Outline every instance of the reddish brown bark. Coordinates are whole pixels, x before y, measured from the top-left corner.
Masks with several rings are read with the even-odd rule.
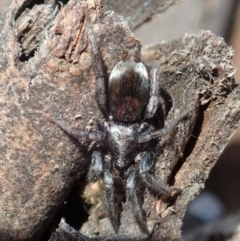
[[[39,5],[32,1],[17,1],[12,3],[1,16],[1,24],[0,50],[2,54],[0,62],[1,90],[1,114],[0,123],[1,137],[0,154],[1,158],[0,179],[0,212],[2,216],[0,220],[0,240],[37,240],[51,222],[57,210],[66,198],[74,182],[85,170],[91,154],[87,151],[88,143],[81,140],[72,140],[45,118],[50,115],[56,119],[65,121],[84,130],[91,119],[103,120],[94,97],[95,74],[91,56],[91,46],[88,41],[84,15],[85,1],[70,1],[59,8],[49,2]],[[165,124],[187,109],[191,110],[191,117],[178,128],[174,136],[169,138],[164,149],[157,148],[158,160],[155,174],[164,181],[181,188],[183,192],[172,207],[175,211],[166,210],[166,205],[146,192],[144,208],[147,212],[149,226],[153,231],[151,239],[176,240],[180,238],[181,223],[188,201],[198,194],[209,173],[238,124],[240,115],[239,106],[239,88],[234,81],[234,69],[232,65],[233,50],[221,39],[208,32],[201,32],[196,35],[186,35],[181,39],[143,49],[142,54],[143,59],[159,68],[161,72],[161,84],[172,95],[173,105]],[[107,77],[117,61],[126,58],[128,51],[140,56],[141,45],[133,36],[124,19],[111,12],[105,12],[101,7],[101,1],[89,1],[88,6],[91,20],[104,63]],[[122,223],[119,235],[124,235],[130,238],[140,238],[145,237],[137,228],[126,204],[122,217]],[[107,219],[103,218],[99,224],[99,239],[115,236]],[[86,224],[82,231],[89,231]]]

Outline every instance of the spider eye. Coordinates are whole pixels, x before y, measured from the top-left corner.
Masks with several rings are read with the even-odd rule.
[[[108,89],[109,109],[115,120],[123,122],[134,122],[141,119],[144,110],[148,102],[149,96],[149,87],[148,74],[146,68],[143,63],[138,63],[129,60],[124,62],[122,61],[118,62],[112,71],[109,78]]]

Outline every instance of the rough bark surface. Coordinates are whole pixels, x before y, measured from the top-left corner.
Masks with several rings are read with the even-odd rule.
[[[173,110],[178,110],[182,113],[188,106],[193,104],[197,94],[200,98],[200,104],[196,121],[188,124],[188,126],[194,125],[193,131],[187,144],[183,140],[188,140],[187,135],[184,136],[180,130],[171,140],[176,144],[167,146],[163,152],[159,157],[157,172],[159,177],[174,178],[174,184],[182,189],[182,194],[177,200],[172,217],[172,223],[169,219],[162,219],[158,234],[170,241],[175,236],[176,240],[180,239],[178,230],[181,226],[187,203],[195,197],[202,189],[211,169],[214,165],[231,137],[239,122],[239,112],[238,103],[239,88],[235,83],[233,78],[235,69],[232,65],[233,50],[225,44],[223,38],[214,36],[210,31],[203,31],[195,35],[191,35],[187,34],[180,39],[165,44],[161,44],[145,48],[143,51],[143,58],[160,67],[162,74],[162,86],[168,90],[174,100],[174,105]],[[175,118],[170,111],[168,118]],[[170,227],[174,228],[170,233]],[[165,164],[161,163],[163,159]]]
[[[146,21],[150,20],[153,15],[164,11],[171,6],[181,1],[182,0],[151,0],[147,1],[143,0],[135,0],[125,1],[126,5],[120,0],[104,0],[105,5],[107,9],[113,10],[117,13],[125,17],[133,30]]]
[[[91,48],[86,31],[85,12],[88,9],[94,32],[102,55],[107,77],[117,62],[127,56],[129,52],[140,55],[141,45],[128,28],[125,19],[110,11],[105,12],[101,1],[86,1],[73,0],[59,4],[46,1],[39,5],[33,1],[13,1],[2,15],[0,23],[1,32],[0,43],[0,76],[1,80],[0,95],[1,110],[0,127],[1,134],[0,157],[1,164],[0,173],[0,239],[4,241],[15,240],[38,240],[53,218],[57,210],[66,198],[74,182],[87,168],[91,153],[87,151],[89,143],[83,140],[71,139],[54,125],[48,121],[47,116],[70,123],[74,126],[85,129],[92,118],[104,121],[94,98],[95,84],[94,60],[91,56]],[[207,31],[203,31],[196,35],[186,35],[178,40],[145,48],[142,51],[142,58],[160,69],[162,87],[170,93],[168,108],[169,112],[166,121],[166,125],[173,119],[178,118],[181,112],[189,110],[191,116],[180,124],[173,136],[169,136],[162,140],[165,144],[163,150],[159,144],[156,150],[158,161],[156,165],[156,176],[166,182],[181,188],[183,192],[174,203],[164,203],[146,192],[144,207],[147,217],[152,240],[179,240],[181,223],[188,202],[199,193],[210,171],[239,123],[240,115],[239,89],[234,80],[234,68],[232,64],[233,50],[220,38]],[[98,225],[99,234],[96,240],[103,240],[107,238],[147,239],[138,229],[126,203],[122,216],[122,222],[118,238],[114,233],[107,218],[100,219]],[[88,222],[83,225],[81,232],[88,236],[94,236]],[[71,240],[57,234],[66,232],[62,228],[54,236],[55,240]],[[74,240],[82,240],[76,236]]]
[[[70,1],[66,6],[58,4],[37,4],[33,1],[13,1],[1,18],[1,62],[0,66],[1,82],[1,118],[0,122],[1,132],[1,144],[0,148],[1,160],[0,178],[1,188],[0,212],[2,216],[0,223],[0,240],[37,240],[65,199],[71,187],[78,175],[86,169],[85,163],[90,161],[86,146],[90,143],[81,143],[76,140],[72,140],[47,120],[46,116],[50,115],[54,118],[67,121],[83,129],[92,118],[101,120],[102,117],[94,99],[94,87],[95,77],[92,65],[91,50],[85,29],[84,10],[86,6],[86,1]],[[99,3],[89,2],[90,16],[103,57],[108,72],[112,69],[115,63],[122,59],[126,52],[135,48],[140,54],[140,44],[132,35],[125,23],[124,19],[111,12],[107,14],[103,12]]]

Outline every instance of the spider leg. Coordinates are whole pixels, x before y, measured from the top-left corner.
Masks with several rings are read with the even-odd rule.
[[[157,194],[162,196],[164,199],[168,199],[173,191],[179,191],[179,189],[172,187],[168,187],[161,182],[160,180],[153,176],[150,172],[154,164],[154,157],[152,151],[146,151],[142,156],[141,163],[140,161],[139,168],[139,174],[141,179],[147,188]]]
[[[63,218],[62,218],[60,223],[59,224],[59,228],[52,233],[50,238],[49,241],[64,240],[70,240],[87,241],[97,241],[98,239],[93,238],[89,238],[82,234],[78,231],[76,230],[68,224],[67,224]]]
[[[104,201],[108,216],[111,222],[115,232],[118,233],[119,228],[120,224],[120,216],[118,212],[117,213],[117,209],[115,201],[115,189],[113,177],[107,164],[103,166],[105,167],[103,178],[104,190]]]
[[[146,220],[142,212],[142,206],[143,198],[142,200],[138,197],[141,197],[138,193],[139,190],[138,177],[139,174],[137,169],[135,169],[135,170],[131,172],[127,180],[126,187],[127,202],[131,203],[133,215],[141,231],[149,235],[149,232],[147,226]]]
[[[92,48],[93,60],[93,66],[96,76],[96,99],[99,107],[104,116],[107,117],[108,115],[107,108],[107,104],[106,85],[105,76],[103,67],[103,63],[100,51],[99,50],[95,36],[92,27],[89,16],[88,10],[86,10],[85,13],[86,23],[88,35],[88,38],[91,43]]]
[[[155,115],[159,105],[160,101],[159,90],[160,86],[159,79],[159,71],[155,68],[151,68],[150,71],[150,93],[149,91],[150,96],[146,109],[145,113],[145,117],[148,119],[152,118]]]
[[[91,162],[91,166],[88,175],[88,179],[93,182],[97,181],[102,175],[103,171],[103,155],[101,151],[93,151],[92,156]]]
[[[139,135],[138,139],[138,143],[141,143],[148,142],[154,139],[159,138],[167,134],[172,134],[172,133],[179,123],[185,118],[189,115],[189,111],[185,111],[180,117],[175,120],[172,121],[167,127],[157,130],[149,132],[145,132],[145,133]]]
[[[104,133],[100,131],[84,131],[77,128],[72,127],[66,123],[61,121],[56,121],[58,120],[51,119],[50,121],[58,126],[59,128],[70,136],[77,138],[86,138],[90,140],[98,141],[102,141],[104,138]]]

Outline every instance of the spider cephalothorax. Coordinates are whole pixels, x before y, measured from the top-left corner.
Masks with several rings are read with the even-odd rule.
[[[101,58],[93,33],[89,26],[88,33],[89,39],[93,47],[93,53],[96,72],[97,77],[96,82],[96,101],[105,118],[105,123],[96,124],[95,127],[88,131],[81,130],[71,127],[64,122],[54,121],[62,130],[73,137],[82,138],[86,138],[97,143],[96,147],[92,152],[92,157],[88,176],[91,181],[95,181],[102,177],[104,189],[104,201],[108,215],[115,231],[117,232],[120,224],[120,212],[117,204],[115,200],[117,195],[121,191],[116,188],[115,179],[121,180],[121,187],[125,193],[127,201],[131,204],[133,215],[139,227],[145,233],[149,233],[142,209],[143,191],[147,188],[165,198],[170,197],[175,188],[163,185],[152,173],[152,169],[155,163],[154,152],[155,145],[153,141],[172,130],[186,114],[178,119],[173,121],[167,128],[156,129],[153,125],[149,124],[147,120],[154,118],[157,112],[159,101],[159,75],[158,70],[142,63],[131,60],[121,61],[116,64],[112,71],[108,80],[105,80],[103,70]]]

